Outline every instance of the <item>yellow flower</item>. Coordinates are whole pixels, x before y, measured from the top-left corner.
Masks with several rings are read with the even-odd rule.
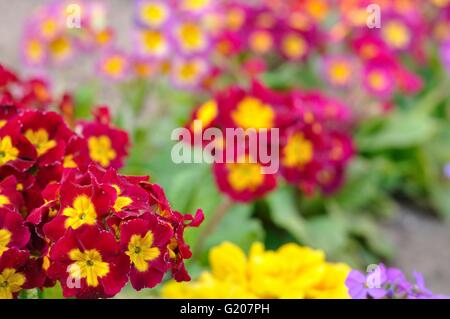
[[[345,284],[345,280],[351,268],[344,264],[332,264],[326,262],[324,252],[292,243],[284,245],[275,251],[266,251],[262,243],[254,243],[247,257],[239,247],[229,242],[225,242],[211,250],[209,255],[211,272],[203,272],[196,281],[180,283],[172,281],[163,286],[162,295],[168,298],[300,298],[349,298]]]

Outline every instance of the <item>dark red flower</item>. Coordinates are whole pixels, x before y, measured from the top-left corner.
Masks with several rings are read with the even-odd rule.
[[[160,283],[165,273],[169,268],[169,256],[167,247],[173,234],[172,226],[155,215],[147,214],[141,218],[124,222],[121,226],[120,235],[120,240],[122,248],[130,259],[131,265],[130,278],[132,286],[137,290],[145,288],[152,288]]]
[[[82,135],[87,141],[90,158],[104,168],[112,167],[117,169],[122,167],[124,159],[128,155],[129,140],[127,132],[112,126],[109,120],[109,114],[107,115],[103,110],[98,115],[95,122],[82,122],[80,123]]]
[[[30,254],[26,251],[20,251],[14,248],[12,248],[3,253],[0,257],[0,299],[9,299],[16,298],[19,292],[26,286],[27,278],[24,268],[27,262]]]
[[[24,224],[23,218],[19,213],[11,211],[5,208],[0,208],[0,255],[1,255],[10,248],[14,248],[21,249],[27,244],[30,238],[30,233],[28,229]]]
[[[121,290],[128,280],[129,261],[126,255],[122,253],[117,242],[112,234],[108,232],[100,230],[96,227],[85,226],[75,230],[71,230],[63,237],[55,243],[50,252],[50,256],[51,264],[48,270],[49,276],[60,281],[63,289],[63,295],[66,297],[89,298],[113,297]]]

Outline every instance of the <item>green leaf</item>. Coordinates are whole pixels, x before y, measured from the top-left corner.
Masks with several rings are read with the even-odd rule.
[[[369,152],[393,149],[402,149],[417,146],[430,140],[436,131],[436,122],[431,118],[404,112],[399,112],[386,119],[375,131],[369,132],[361,132],[356,137],[358,149],[361,151]]]
[[[54,287],[44,288],[42,292],[42,299],[63,299],[62,289],[60,284],[58,281]]]
[[[347,243],[348,237],[346,224],[344,219],[330,215],[325,216],[320,216],[309,219],[306,224],[307,225],[308,239],[306,244],[315,248],[324,250],[327,254],[327,255],[334,256],[341,251],[344,250]]]
[[[84,85],[80,87],[76,90],[74,94],[75,116],[77,118],[87,118],[90,116],[91,110],[95,104],[95,100],[96,90],[95,86],[91,84],[92,85]]]
[[[346,181],[342,187],[331,199],[338,203],[343,210],[356,211],[372,207],[374,202],[389,201],[386,195],[386,190],[391,182],[387,182],[386,178],[395,178],[397,167],[392,167],[388,161],[383,158],[365,159],[361,157],[356,157],[351,161],[347,171]]]
[[[291,189],[284,187],[279,187],[278,190],[273,192],[266,197],[270,210],[270,215],[274,224],[284,229],[300,242],[305,242],[306,234],[305,222],[296,207],[294,200],[295,197]]]
[[[249,249],[253,242],[258,241],[263,241],[264,237],[264,230],[259,220],[253,219],[251,218],[252,210],[252,204],[235,204],[228,212],[221,222],[219,224],[216,230],[206,241],[206,248],[210,248],[219,244],[225,241],[231,242],[237,245],[246,251]]]

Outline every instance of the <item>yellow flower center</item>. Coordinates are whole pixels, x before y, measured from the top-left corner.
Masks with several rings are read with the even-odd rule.
[[[5,164],[10,161],[16,160],[19,154],[19,150],[12,145],[12,141],[10,136],[5,136],[4,138],[0,138],[0,166],[4,165]]]
[[[10,204],[10,201],[8,197],[4,195],[0,195],[0,207],[2,207],[6,205]]]
[[[91,158],[102,166],[107,168],[110,164],[110,161],[116,158],[116,153],[112,146],[111,140],[107,135],[102,135],[98,137],[93,136],[88,139],[88,145]]]
[[[12,236],[11,232],[5,229],[0,229],[0,257],[8,248],[8,244],[10,243]]]
[[[65,228],[69,228],[76,229],[80,227],[85,224],[92,225],[96,224],[97,215],[93,204],[91,200],[88,196],[83,194],[76,197],[73,202],[73,207],[68,207],[64,209],[62,214],[67,217],[68,217],[65,221]]]
[[[98,278],[102,278],[106,276],[109,272],[110,268],[108,262],[103,262],[101,254],[95,249],[87,250],[83,252],[78,249],[72,249],[69,253],[69,258],[74,262],[69,266],[68,271],[71,277],[77,279],[81,279],[86,278],[86,282],[88,286],[93,287],[97,287],[99,283]]]
[[[382,27],[382,33],[384,40],[388,43],[393,47],[398,49],[402,49],[406,47],[410,42],[411,36],[409,29],[400,21],[395,20],[389,22]]]
[[[142,31],[141,36],[145,47],[145,51],[148,53],[160,53],[164,51],[167,46],[167,42],[164,36],[160,31],[152,30]]]
[[[310,15],[316,19],[321,21],[325,18],[328,13],[329,10],[327,2],[322,0],[310,0],[306,2],[306,10]]]
[[[288,167],[295,167],[302,166],[312,160],[313,154],[313,145],[311,142],[304,138],[302,133],[294,133],[289,139],[286,145],[283,150],[284,156],[282,160],[283,164]]]
[[[167,10],[162,6],[157,4],[148,4],[144,6],[143,7],[141,13],[141,17],[143,21],[144,21],[148,24],[154,26],[158,26],[162,24],[167,18],[168,14]]]
[[[160,253],[159,248],[155,247],[152,247],[154,239],[153,234],[150,230],[143,238],[139,235],[133,235],[130,240],[128,245],[128,249],[126,253],[135,267],[139,272],[143,272],[147,271],[149,267],[148,262],[153,260],[158,257]]]
[[[206,41],[205,36],[203,32],[198,25],[191,23],[184,23],[179,29],[179,35],[182,45],[187,49],[200,49],[204,46]]]
[[[256,98],[252,97],[245,97],[237,106],[236,110],[232,112],[231,116],[234,122],[239,126],[245,129],[252,128],[258,129],[263,128],[272,128],[274,124],[274,119],[275,115],[273,110],[271,106],[263,103],[262,101]]]
[[[63,167],[66,168],[76,168],[77,166],[77,165],[74,160],[72,154],[71,154],[64,156]]]
[[[19,292],[24,284],[26,280],[24,275],[15,271],[15,269],[5,268],[0,275],[0,299],[13,299],[13,294]]]
[[[53,37],[56,33],[57,31],[58,25],[56,21],[52,19],[49,19],[42,23],[41,27],[41,31],[44,36],[44,37],[49,38]]]
[[[350,77],[350,69],[346,62],[341,61],[333,63],[330,67],[329,74],[332,81],[333,82],[337,84],[346,84]]]
[[[56,146],[57,145],[56,141],[49,139],[49,137],[48,132],[44,129],[41,128],[36,131],[34,131],[30,129],[25,132],[25,137],[35,146],[38,156],[40,156],[44,154],[49,150]]]
[[[117,198],[113,207],[116,212],[118,212],[120,211],[125,207],[131,204],[134,201],[130,198],[125,196],[120,196],[121,194],[121,190],[117,185],[113,184],[112,187],[116,190],[117,196]]]
[[[123,58],[120,56],[113,56],[111,57],[110,57],[104,62],[103,67],[104,72],[113,76],[117,76],[121,74],[123,71],[125,66],[125,62]]]
[[[44,53],[44,49],[42,45],[39,40],[31,39],[27,44],[26,48],[27,48],[26,52],[27,52],[29,58],[34,61],[38,60],[42,57]]]
[[[218,109],[217,104],[215,100],[210,100],[199,107],[197,114],[197,120],[203,121],[202,122],[202,126],[205,127],[207,126],[217,117],[218,113]],[[191,128],[192,130],[194,129],[194,125],[192,122]]]
[[[249,156],[246,156],[244,160],[241,160],[241,163],[231,163],[227,164],[228,171],[228,181],[232,188],[237,191],[241,191],[248,190],[253,191],[262,185],[264,181],[264,177],[261,172],[261,165],[257,163],[251,163],[251,160]]]
[[[255,53],[264,54],[266,53],[273,48],[273,39],[271,34],[267,31],[256,31],[251,34],[249,41],[250,45],[250,46]]]
[[[305,40],[299,35],[293,33],[284,37],[284,38],[282,42],[282,47],[283,51],[289,58],[296,59],[300,58],[306,54],[307,48],[308,46]]]
[[[179,70],[179,74],[180,78],[184,81],[188,81],[192,79],[195,79],[197,74],[199,74],[200,68],[197,62],[193,61],[192,62],[188,62],[181,65]]]
[[[375,57],[378,53],[378,49],[375,45],[371,44],[366,44],[361,47],[360,52],[361,56],[365,59],[370,59]]]
[[[56,57],[63,58],[69,54],[71,49],[71,45],[69,41],[65,38],[63,36],[52,41],[49,46],[51,53]]]
[[[382,90],[385,88],[386,84],[386,80],[384,75],[385,74],[379,71],[372,71],[368,76],[368,82],[371,87],[376,90]]]
[[[184,0],[182,4],[182,7],[187,10],[191,10],[193,11],[200,10],[206,7],[212,1],[210,0]]]

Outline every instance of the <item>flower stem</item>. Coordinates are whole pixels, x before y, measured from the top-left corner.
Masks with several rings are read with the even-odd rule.
[[[228,197],[223,197],[221,202],[210,219],[206,219],[206,225],[202,229],[197,239],[194,250],[194,256],[199,256],[199,254],[204,248],[207,238],[213,233],[233,204],[233,201]]]

